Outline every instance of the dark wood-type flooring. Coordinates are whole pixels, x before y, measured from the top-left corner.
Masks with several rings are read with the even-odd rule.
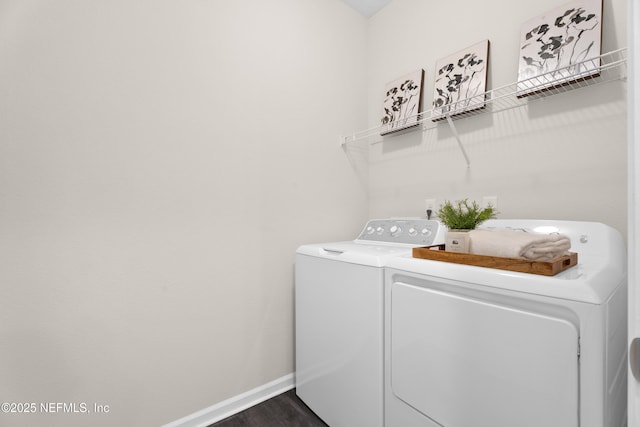
[[[298,398],[293,389],[250,408],[211,425],[208,427],[329,427],[319,418]]]

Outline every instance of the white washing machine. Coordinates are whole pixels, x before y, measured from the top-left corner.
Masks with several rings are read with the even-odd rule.
[[[578,264],[552,277],[420,259],[407,256],[390,259],[386,267],[385,299],[385,427],[621,427],[626,425],[626,357],[627,297],[626,256],[623,240],[618,232],[602,223],[526,220],[494,220],[485,222],[484,227],[507,227],[557,231],[571,237],[573,252],[578,252]]]
[[[393,219],[369,221],[358,238],[353,241],[304,245],[297,250],[295,267],[296,359],[296,393],[311,409],[331,427],[382,427],[384,422],[383,411],[383,361],[384,265],[391,258],[411,253],[411,247],[443,243],[445,229],[439,222],[426,220]]]

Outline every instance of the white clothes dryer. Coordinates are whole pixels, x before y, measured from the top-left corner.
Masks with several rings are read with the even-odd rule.
[[[409,255],[389,259],[385,271],[385,427],[621,427],[626,425],[626,370],[627,285],[625,248],[620,233],[605,225],[585,222],[527,220],[494,220],[485,222],[484,227],[556,230],[571,237],[573,252],[578,252],[578,264],[552,277],[413,258]]]
[[[445,229],[438,221],[401,219],[369,221],[358,238],[353,241],[304,245],[296,250],[295,281],[296,393],[319,417],[332,427],[382,427],[384,422],[383,411],[383,359],[384,265],[391,258],[411,253],[412,247],[443,243]]]

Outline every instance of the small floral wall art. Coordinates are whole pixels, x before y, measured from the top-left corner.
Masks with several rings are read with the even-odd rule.
[[[445,119],[447,114],[451,116],[485,107],[485,97],[489,48],[489,40],[485,40],[437,61],[435,73],[434,96],[432,114],[432,121]]]
[[[526,96],[580,79],[594,77],[599,74],[601,47],[602,0],[576,0],[525,23],[522,28],[517,89],[519,97]]]
[[[387,84],[383,104],[383,115],[381,119],[381,135],[386,135],[395,132],[413,127],[418,125],[418,121],[422,106],[422,91],[424,76],[424,70],[420,69]]]

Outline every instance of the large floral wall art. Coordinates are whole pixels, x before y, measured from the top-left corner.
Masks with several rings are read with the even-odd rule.
[[[422,90],[424,75],[424,70],[420,69],[414,72],[388,83],[386,87],[383,105],[383,115],[381,119],[381,136],[402,130],[413,127],[418,125],[418,121],[422,106]]]
[[[601,44],[602,0],[580,0],[574,1],[527,22],[522,27],[517,88],[519,96],[526,96],[580,79],[595,77],[598,73],[600,64]]]
[[[435,121],[444,119],[448,115],[455,115],[485,107],[485,97],[489,48],[489,41],[485,40],[440,60],[436,64],[432,118]]]

